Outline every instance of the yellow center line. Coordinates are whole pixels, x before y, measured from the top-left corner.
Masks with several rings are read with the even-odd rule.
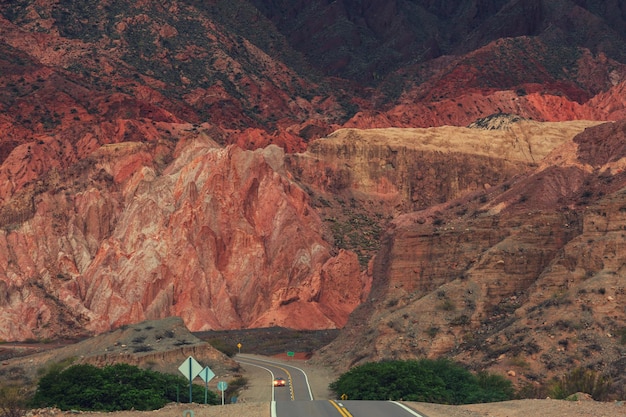
[[[283,370],[287,375],[289,383],[290,394],[292,402],[294,399],[295,401],[295,398],[293,388],[293,381],[292,377],[290,373],[287,369],[276,364],[272,362],[270,362],[273,367]],[[265,363],[263,364],[267,365],[268,361],[262,361],[256,360],[253,358],[246,358],[246,360],[250,360],[251,361]]]
[[[338,411],[343,417],[353,417],[349,411],[345,408],[336,403],[334,400],[329,400],[329,401]]]
[[[285,368],[279,366],[273,365],[276,366],[278,368],[284,370],[287,375],[289,382],[289,386],[291,399],[292,401],[295,400],[294,392],[293,387],[293,382],[292,377],[289,371]]]

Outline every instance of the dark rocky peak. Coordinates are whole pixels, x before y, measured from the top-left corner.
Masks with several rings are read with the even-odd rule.
[[[511,124],[519,122],[526,119],[514,114],[497,113],[477,120],[469,125],[468,127],[471,128],[487,130],[495,130],[506,129],[510,128]]]

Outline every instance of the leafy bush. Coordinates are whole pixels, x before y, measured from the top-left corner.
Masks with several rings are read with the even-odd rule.
[[[225,392],[225,398],[231,399],[234,397],[238,396],[240,391],[246,387],[248,383],[248,379],[240,376],[230,381],[229,381],[227,389]]]
[[[502,376],[485,373],[474,375],[461,366],[443,358],[435,361],[424,359],[417,361],[387,361],[376,363],[370,363],[353,368],[331,384],[329,388],[339,396],[345,394],[349,399],[362,400],[400,400],[450,404],[466,404],[507,400],[513,398],[514,392],[511,382]]]
[[[57,407],[63,410],[75,409],[82,410],[115,411],[122,410],[152,410],[161,408],[169,402],[180,400],[184,402],[189,400],[188,381],[181,376],[160,373],[125,364],[117,364],[100,368],[90,365],[74,365],[62,371],[55,368],[40,379],[37,391],[31,402],[34,407]],[[195,402],[204,402],[204,387],[193,385],[192,394]],[[209,392],[208,403],[218,404],[217,394]]]

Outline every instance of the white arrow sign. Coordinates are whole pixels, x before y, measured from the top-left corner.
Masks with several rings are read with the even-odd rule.
[[[202,367],[193,357],[189,356],[179,367],[179,370],[187,379],[192,380],[202,371]]]

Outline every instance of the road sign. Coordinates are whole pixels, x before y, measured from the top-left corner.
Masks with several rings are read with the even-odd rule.
[[[240,353],[241,353],[241,349],[242,345],[243,344],[239,343],[237,345],[239,352]]]
[[[222,405],[224,405],[224,393],[228,386],[227,382],[223,381],[219,381],[217,385],[218,390],[220,390],[222,395],[221,394],[222,400]]]
[[[178,368],[181,373],[189,380],[189,403],[193,402],[192,401],[192,380],[202,371],[202,367],[193,357],[189,356]]]
[[[204,403],[207,404],[208,398],[208,383],[215,375],[213,371],[207,366],[201,371],[199,375],[204,382],[205,380],[205,399]]]
[[[288,351],[287,354],[288,357],[293,357],[295,356],[295,352],[291,351]]]
[[[200,378],[205,382],[208,383],[215,375],[213,371],[207,366],[199,373]]]
[[[189,356],[178,368],[181,373],[188,379],[192,380],[202,371],[202,367],[193,357]]]

